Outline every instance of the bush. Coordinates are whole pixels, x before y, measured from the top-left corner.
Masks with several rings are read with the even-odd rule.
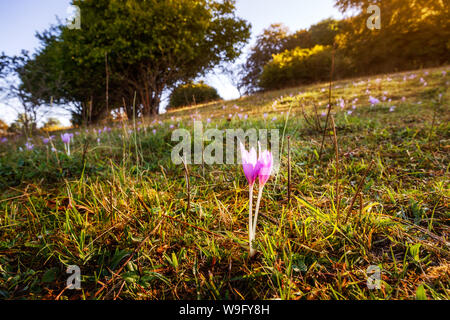
[[[196,83],[191,82],[180,86],[174,89],[170,97],[169,108],[178,108],[184,106],[201,103],[204,103],[221,99],[215,88],[209,86],[202,82]]]
[[[261,76],[259,85],[265,90],[278,89],[291,86],[295,86],[320,81],[329,80],[332,58],[332,48],[327,46],[317,45],[310,49],[304,49],[298,48],[273,56],[273,60],[266,65]]]

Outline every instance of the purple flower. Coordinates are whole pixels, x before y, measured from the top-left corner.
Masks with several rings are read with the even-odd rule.
[[[259,169],[260,169],[258,165],[257,156],[255,148],[252,148],[248,153],[241,141],[240,145],[242,162],[244,174],[250,186],[252,186],[257,178],[259,173]]]
[[[26,145],[25,146],[27,150],[33,150],[34,146],[32,143],[28,142],[24,144]]]
[[[69,133],[64,133],[66,134],[61,134],[61,139],[63,142],[64,143],[67,155],[70,156],[70,142],[73,137],[73,134]]]
[[[259,145],[260,153],[260,158],[259,156],[257,167],[259,167],[259,171],[258,175],[260,187],[261,188],[263,187],[270,177],[272,171],[273,165],[273,159],[271,151],[265,150],[261,152],[261,148]]]
[[[379,101],[378,99],[371,96],[369,97],[369,101],[372,105],[372,106],[380,103],[380,99]]]
[[[5,143],[9,140],[5,137],[4,137],[0,139],[1,144],[2,143]]]
[[[61,140],[62,140],[64,144],[69,144],[73,136],[73,134],[69,133],[63,133],[65,134],[61,134]]]
[[[391,106],[389,110],[389,112],[393,112],[394,111],[396,107],[395,106]]]
[[[261,147],[258,142],[260,156],[258,160],[255,148],[252,148],[249,153],[247,151],[242,143],[240,143],[242,162],[244,173],[249,183],[249,235],[250,257],[254,256],[256,252],[252,245],[252,243],[255,237],[258,214],[260,202],[262,195],[263,187],[270,177],[273,165],[272,153],[267,150],[261,151]],[[254,218],[252,214],[253,186],[257,177],[260,183]]]

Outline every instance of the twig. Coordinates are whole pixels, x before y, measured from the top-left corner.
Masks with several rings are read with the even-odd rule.
[[[333,115],[332,117],[331,115],[331,119],[333,131],[333,135],[335,147],[335,151],[336,163],[335,162],[336,170],[336,183],[335,181],[336,187],[335,185],[336,193],[336,201],[337,217],[337,221],[339,224],[340,212],[340,201],[339,180],[339,149],[337,139],[335,124]]]
[[[64,292],[71,286],[69,285],[67,285],[55,298],[55,300],[59,300],[59,299]]]
[[[321,145],[319,153],[319,160],[321,159],[326,133],[328,125],[328,120],[330,115],[331,109],[331,105],[332,85],[334,72],[335,66],[335,51],[336,43],[334,43],[333,47],[332,60],[332,64],[330,74],[329,90],[329,94],[328,109],[323,134]]]
[[[280,222],[277,220],[273,218],[262,213],[259,213],[260,216],[264,218],[277,225],[279,225]]]
[[[187,205],[186,212],[189,212],[190,208],[190,190],[189,175],[189,171],[187,165],[185,161],[183,161],[183,163],[185,171],[186,189],[187,195]]]
[[[346,223],[350,215],[357,197],[360,193],[365,180],[368,174],[372,168],[374,161],[371,161],[370,165],[369,166],[365,172],[362,178],[359,183],[358,187],[353,197],[348,210],[347,213],[346,217],[344,221],[344,225]]]
[[[86,156],[89,144],[89,142],[86,138],[84,141],[84,142],[82,158],[82,166],[85,167]]]
[[[288,141],[288,191],[287,189],[288,195],[288,203],[290,203],[291,199],[291,159],[290,142],[290,136],[287,137]]]
[[[362,195],[363,194],[359,193],[359,200],[360,206],[359,210],[358,225],[360,221],[362,216],[363,208],[363,200]]]

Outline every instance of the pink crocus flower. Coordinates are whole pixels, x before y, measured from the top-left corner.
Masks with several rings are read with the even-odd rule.
[[[240,145],[242,162],[244,174],[250,186],[253,187],[253,185],[255,181],[258,176],[259,170],[256,151],[255,148],[250,148],[252,149],[248,152],[245,148],[241,141]]]
[[[257,167],[259,167],[258,177],[260,186],[262,190],[262,188],[266,183],[269,179],[272,172],[273,164],[273,159],[272,154],[270,151],[266,150],[262,151],[262,153],[260,149],[260,155],[258,160]],[[259,148],[261,148],[260,145]]]
[[[34,146],[32,143],[28,142],[26,142],[25,145],[26,149],[29,150],[33,150]]]
[[[63,133],[65,134],[61,134],[61,139],[64,144],[69,144],[73,136],[72,134],[68,133]]]
[[[65,146],[66,152],[69,157],[70,155],[70,142],[73,137],[73,134],[69,133],[63,133],[65,134],[61,134],[61,139]]]
[[[369,97],[369,101],[372,105],[372,106],[377,104],[380,103],[380,100],[371,96]]]
[[[249,184],[249,237],[250,257],[253,257],[256,251],[252,246],[252,243],[255,237],[258,214],[263,189],[271,174],[272,173],[273,163],[272,153],[267,150],[262,151],[259,143],[259,156],[258,160],[255,148],[250,149],[250,151],[247,151],[242,143],[240,143],[242,163],[244,174]],[[259,189],[254,218],[252,214],[253,188],[257,177],[259,181]]]

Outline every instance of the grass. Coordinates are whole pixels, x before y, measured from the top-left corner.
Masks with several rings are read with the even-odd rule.
[[[156,119],[141,119],[128,123],[116,123],[110,132],[96,133],[97,128],[78,128],[68,158],[58,134],[51,145],[44,145],[40,137],[33,137],[34,150],[26,150],[24,138],[16,137],[0,145],[0,298],[5,299],[444,299],[450,299],[449,230],[449,74],[442,74],[447,67],[366,78],[338,81],[333,84],[333,108],[339,160],[336,164],[332,126],[327,129],[323,155],[318,158],[328,97],[327,83],[259,94],[234,101],[214,103],[169,112]],[[240,165],[189,165],[190,205],[187,204],[185,169],[171,162],[171,125],[192,129],[193,117],[203,120],[205,126],[223,128],[279,128],[284,140],[279,175],[270,179],[264,190],[256,236],[257,255],[253,260],[248,258],[248,187]],[[66,268],[76,264],[81,268],[82,290],[66,289]],[[381,268],[381,288],[372,290],[367,287],[367,268],[372,265]],[[291,162],[291,200],[287,199],[287,136],[290,136]],[[382,100],[379,105],[369,106],[369,95]],[[339,107],[341,98],[345,99],[345,107]]]

